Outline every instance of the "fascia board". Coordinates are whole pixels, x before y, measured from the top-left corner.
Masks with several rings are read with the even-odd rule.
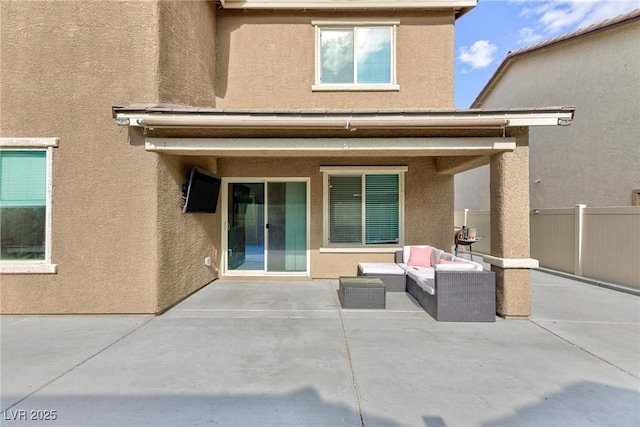
[[[395,1],[349,0],[351,1],[331,0],[301,1],[288,0],[225,0],[220,2],[223,8],[232,9],[364,9],[441,9],[445,8],[459,10],[465,9],[466,10],[477,6],[477,0],[427,0]]]

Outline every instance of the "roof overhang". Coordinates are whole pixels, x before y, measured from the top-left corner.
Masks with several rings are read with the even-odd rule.
[[[505,110],[356,111],[236,111],[163,106],[113,107],[113,115],[118,125],[143,130],[146,151],[175,155],[206,155],[222,157],[250,156],[255,157],[353,157],[424,156],[439,157],[438,170],[442,173],[455,173],[478,165],[481,157],[485,162],[489,155],[515,150],[516,136],[521,129],[531,126],[553,126],[570,124],[574,114],[573,107],[554,107],[533,109]]]
[[[355,10],[359,9],[380,10],[419,9],[447,9],[456,11],[456,17],[460,17],[476,6],[478,0],[398,0],[394,1],[372,0],[312,0],[308,1],[284,0],[218,0],[221,7],[227,9],[265,9],[272,10],[277,9],[300,10]]]

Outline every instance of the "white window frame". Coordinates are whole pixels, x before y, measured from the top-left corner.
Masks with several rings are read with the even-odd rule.
[[[45,256],[44,260],[0,260],[0,274],[53,274],[57,273],[57,265],[52,263],[52,199],[53,177],[53,150],[59,146],[59,138],[0,138],[0,148],[4,151],[42,151],[46,152],[46,205],[45,210],[46,214],[45,218],[46,222],[45,227]]]
[[[323,173],[323,246],[319,252],[393,252],[404,245],[405,211],[404,207],[405,203],[405,174],[408,170],[408,166],[357,166],[353,167],[337,166],[321,166],[319,171]],[[329,180],[331,176],[340,175],[359,175],[393,174],[398,174],[399,192],[399,242],[396,244],[389,244],[371,245],[351,243],[331,243],[329,240],[330,221],[329,196]],[[366,228],[366,220],[362,226]]]
[[[400,87],[397,83],[396,64],[396,29],[400,21],[312,21],[312,24],[315,28],[315,82],[312,86],[312,91],[399,91]],[[322,50],[321,41],[321,32],[325,29],[335,29],[354,30],[357,28],[380,28],[391,28],[391,79],[390,83],[375,84],[365,84],[349,83],[339,84],[335,83],[325,84],[321,82],[322,70],[322,65],[321,54]],[[357,73],[357,68],[353,73]]]

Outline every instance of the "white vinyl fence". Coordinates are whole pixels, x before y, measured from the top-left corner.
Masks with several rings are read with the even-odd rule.
[[[588,278],[610,282],[640,290],[640,207],[616,207],[590,208],[583,205],[578,205],[573,208],[540,210],[532,213],[530,219],[531,241],[531,257],[539,260],[540,266]],[[488,211],[466,211],[467,227],[476,228],[478,235],[486,235],[483,241],[473,245],[474,252],[490,253],[490,216]],[[464,225],[465,212],[455,212],[455,226]]]

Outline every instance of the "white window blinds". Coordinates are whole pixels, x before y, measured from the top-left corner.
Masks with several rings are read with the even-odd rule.
[[[2,151],[0,154],[0,207],[27,207],[44,206],[46,202],[46,151]]]
[[[398,244],[400,233],[400,182],[398,174],[361,174],[357,175],[329,175],[329,244],[352,244],[365,245]]]

